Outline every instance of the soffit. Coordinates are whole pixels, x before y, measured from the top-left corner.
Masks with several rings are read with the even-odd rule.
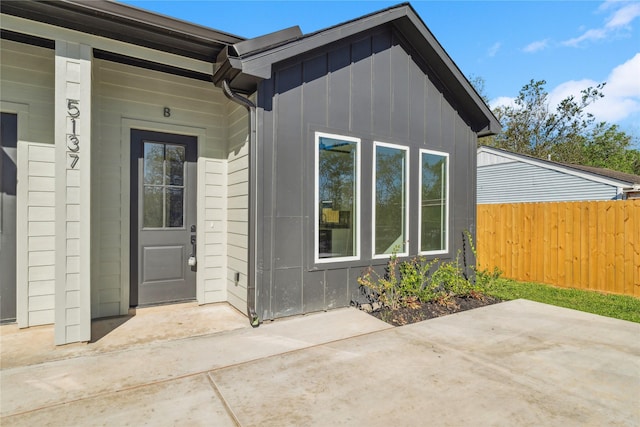
[[[154,13],[119,3],[101,0],[87,1],[46,1],[2,0],[0,8],[3,13],[91,34],[191,58],[214,63],[221,50],[226,46],[241,42],[243,38]]]

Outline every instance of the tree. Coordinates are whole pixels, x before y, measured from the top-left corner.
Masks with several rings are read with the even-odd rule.
[[[545,89],[546,81],[542,80],[536,81],[532,80],[523,86],[513,104],[496,107],[493,112],[503,125],[502,132],[491,138],[484,138],[478,142],[482,145],[487,145],[544,159],[550,158],[554,161],[615,169],[623,172],[640,174],[640,152],[631,148],[632,137],[620,130],[618,126],[602,122],[596,123],[594,115],[586,111],[587,107],[604,96],[602,92],[605,82],[582,90],[578,98],[572,95],[564,99],[554,108],[549,105],[549,94]],[[481,78],[473,77],[471,81],[484,99],[484,82]]]
[[[514,101],[514,105],[498,106],[494,112],[504,127],[503,132],[497,135],[494,142],[495,146],[509,150],[542,158],[546,157],[554,151],[562,153],[557,146],[561,144],[569,144],[568,148],[572,148],[584,142],[583,137],[595,120],[592,114],[585,112],[586,107],[603,96],[602,91],[604,83],[600,84],[594,88],[590,87],[582,91],[580,99],[576,100],[574,96],[570,96],[561,101],[553,112],[549,105],[548,94],[544,87],[547,82],[543,80],[537,81],[531,80],[528,84],[524,85]]]
[[[619,130],[618,126],[602,122],[597,124],[586,141],[583,147],[583,157],[580,164],[591,166],[611,169],[634,174],[640,175],[640,151],[631,148],[633,137],[624,132]]]
[[[486,93],[486,82],[484,78],[480,76],[474,75],[473,74],[468,77],[469,81],[478,94],[487,105],[491,102],[490,101]]]

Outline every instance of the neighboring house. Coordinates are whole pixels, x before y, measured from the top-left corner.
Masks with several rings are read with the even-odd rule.
[[[614,171],[609,169],[567,164],[540,159],[495,148],[484,146],[477,149],[477,204],[528,202],[596,200],[615,200],[640,197],[640,176]]]
[[[18,220],[3,225],[3,238],[15,239],[15,248],[2,244],[2,303],[12,305],[19,327],[54,323],[56,344],[90,340],[90,322],[94,318],[127,314],[129,307],[192,300],[202,304],[225,301],[248,313],[251,322],[346,306],[359,291],[356,279],[369,264],[382,269],[392,253],[452,259],[462,247],[464,230],[475,231],[476,136],[496,133],[500,124],[409,4],[403,4],[305,36],[297,27],[249,40],[113,2],[62,2],[2,1],[1,98],[3,141],[16,189],[3,191]],[[13,283],[5,269],[16,268]]]

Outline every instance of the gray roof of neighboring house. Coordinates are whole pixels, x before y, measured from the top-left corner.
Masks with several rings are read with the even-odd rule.
[[[565,166],[580,170],[604,177],[611,178],[622,182],[626,182],[632,185],[640,185],[640,176],[613,170],[605,168],[602,168],[587,166],[571,164],[563,164]]]
[[[478,153],[485,152],[506,156],[514,160],[524,160],[530,163],[536,164],[539,166],[557,170],[560,169],[564,172],[585,177],[590,175],[594,178],[602,178],[613,181],[612,183],[622,187],[629,186],[627,187],[640,186],[640,176],[612,170],[611,169],[594,167],[563,163],[549,160],[546,160],[527,155],[493,147],[484,146],[478,148]]]

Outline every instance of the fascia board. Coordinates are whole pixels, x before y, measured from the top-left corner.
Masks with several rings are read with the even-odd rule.
[[[86,31],[108,38],[110,33],[120,34],[123,38],[115,37],[121,41],[131,42],[128,38],[137,33],[139,37],[160,37],[175,48],[186,50],[192,49],[196,46],[204,47],[213,45],[224,46],[244,41],[244,38],[203,26],[117,2],[104,0],[80,1],[61,0],[54,2],[21,1],[12,0],[3,2],[2,12],[7,14],[80,31]]]
[[[459,85],[464,91],[464,95],[472,100],[487,119],[488,123],[486,127],[479,132],[479,136],[486,136],[494,134],[501,130],[501,124],[464,75],[457,65],[434,36],[423,21],[415,12],[412,8],[408,7],[408,11],[407,16],[413,25],[427,42],[427,48],[432,50],[445,68],[436,69],[440,78],[445,77],[447,72],[454,77]],[[443,81],[450,84],[450,81],[445,80]]]
[[[432,68],[438,77],[450,85],[453,79],[447,79],[446,75],[451,75],[460,88],[455,92],[458,96],[462,95],[475,104],[478,110],[487,120],[487,125],[478,132],[483,136],[494,134],[501,130],[501,125],[494,115],[427,27],[410,5],[403,5],[341,25],[309,35],[299,40],[250,56],[241,59],[243,73],[266,79],[270,78],[272,73],[272,64],[277,63],[326,45],[379,26],[391,23],[397,23],[396,27],[402,32],[407,23],[399,23],[404,19],[408,19],[410,25],[418,31],[420,35],[426,42],[426,46],[413,46],[419,51],[427,53],[427,57],[435,57],[439,58],[440,66]],[[468,103],[462,100],[463,105]]]
[[[68,5],[74,9],[88,13],[92,11],[99,12],[128,21],[135,25],[139,23],[155,28],[159,31],[164,32],[170,31],[209,43],[214,42],[227,45],[236,43],[246,40],[241,37],[175,18],[152,12],[133,6],[113,1],[96,0],[90,1],[74,1],[64,0],[60,2]]]
[[[283,45],[267,51],[256,54],[246,58],[242,58],[242,72],[266,79],[271,77],[272,64],[280,62],[290,58],[351,36],[402,17],[407,15],[408,6],[403,7],[386,11],[379,14],[370,16],[359,20],[353,21],[347,24],[320,31],[288,44]]]
[[[2,13],[0,17],[3,29],[51,40],[65,40],[88,45],[97,49],[135,57],[140,59],[172,66],[205,74],[212,74],[212,63],[152,49],[78,31]]]

